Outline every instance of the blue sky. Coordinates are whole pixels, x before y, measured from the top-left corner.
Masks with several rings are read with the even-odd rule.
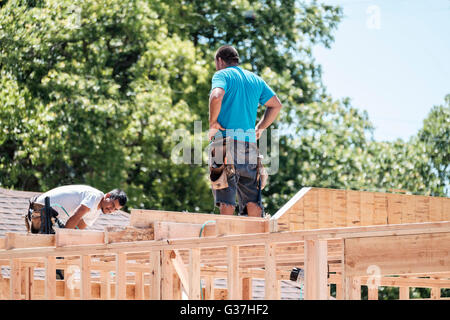
[[[375,0],[371,1],[361,0],[319,0],[320,3],[339,5],[343,8],[344,17],[335,33],[335,40],[330,49],[319,46],[314,49],[314,55],[318,63],[322,65],[323,75],[323,82],[330,94],[336,99],[350,97],[353,106],[368,112],[369,118],[375,127],[374,138],[378,141],[386,140],[392,141],[398,138],[407,140],[422,127],[422,122],[434,105],[443,104],[445,95],[450,93],[450,0]]]

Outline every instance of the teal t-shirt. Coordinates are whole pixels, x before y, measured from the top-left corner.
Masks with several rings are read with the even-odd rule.
[[[221,131],[223,136],[231,136],[234,140],[256,142],[255,130],[257,110],[259,105],[263,105],[271,98],[275,95],[274,91],[269,87],[261,77],[249,71],[243,69],[238,66],[233,66],[217,71],[212,78],[212,89],[219,87],[225,89],[225,94],[223,98],[220,112],[218,117],[218,121],[227,131]]]

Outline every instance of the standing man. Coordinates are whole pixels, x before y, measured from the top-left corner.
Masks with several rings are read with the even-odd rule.
[[[88,226],[92,226],[100,215],[101,213],[108,214],[120,209],[127,203],[127,195],[121,189],[115,189],[105,194],[102,192],[90,186],[84,185],[66,185],[51,190],[37,197],[30,199],[30,205],[29,212],[26,217],[27,229],[34,233],[39,233],[41,225],[40,213],[45,203],[45,198],[49,196],[52,216],[63,222],[64,228],[73,228],[84,229]]]
[[[226,157],[231,163],[227,163],[234,166],[234,170],[227,170],[227,181],[228,187],[221,189],[212,189],[216,206],[220,207],[220,214],[233,215],[236,202],[236,192],[239,198],[239,215],[245,215],[245,210],[249,216],[261,217],[264,213],[261,198],[261,189],[258,176],[258,168],[256,160],[258,156],[257,141],[264,130],[272,124],[283,106],[271,88],[266,84],[264,80],[255,74],[239,67],[239,56],[237,50],[231,46],[227,45],[219,48],[216,53],[215,58],[216,72],[212,79],[212,88],[209,100],[209,140],[229,139],[232,148],[227,148]],[[267,107],[262,119],[256,124],[257,109],[260,104]]]

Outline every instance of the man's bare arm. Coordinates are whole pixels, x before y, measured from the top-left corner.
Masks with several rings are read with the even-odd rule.
[[[209,132],[208,137],[210,141],[215,134],[216,134],[218,130],[226,130],[218,122],[217,120],[220,113],[223,97],[225,93],[224,88],[214,88],[211,93],[209,100]]]
[[[276,95],[275,95],[267,101],[265,105],[267,107],[263,116],[255,128],[256,134],[257,139],[259,139],[263,131],[273,123],[282,107],[282,105],[280,101]]]
[[[81,229],[85,229],[86,225],[82,219],[84,215],[90,211],[90,210],[87,206],[83,205],[79,205],[77,209],[76,209],[74,213],[67,221],[65,228],[69,229],[73,229],[77,226]]]

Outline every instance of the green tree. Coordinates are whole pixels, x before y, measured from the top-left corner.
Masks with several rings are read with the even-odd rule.
[[[417,136],[420,143],[424,144],[424,150],[430,159],[432,169],[439,180],[438,184],[432,191],[432,195],[450,195],[450,127],[450,94],[445,97],[443,105],[434,106],[423,123],[423,127],[419,132]]]

